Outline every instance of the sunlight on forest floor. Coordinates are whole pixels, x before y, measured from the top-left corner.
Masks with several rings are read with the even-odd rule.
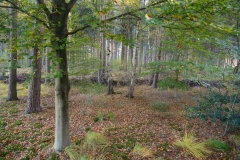
[[[19,98],[20,98],[24,97],[28,95],[28,86],[24,84],[17,84],[17,94]],[[3,99],[7,99],[8,95],[8,84],[6,83],[0,82],[0,96],[1,94],[0,98]],[[41,85],[41,96],[45,96],[50,95],[50,87],[45,85]]]

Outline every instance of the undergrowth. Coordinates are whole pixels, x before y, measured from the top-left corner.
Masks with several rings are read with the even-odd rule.
[[[197,142],[195,137],[193,135],[186,133],[185,133],[183,138],[182,139],[177,141],[175,144],[175,145],[184,149],[187,154],[190,154],[199,159],[206,159],[207,156],[210,152],[206,146],[205,143],[201,142],[202,143]]]
[[[153,109],[159,112],[167,112],[169,110],[169,106],[165,103],[160,101],[156,101],[158,102],[155,102],[149,105],[153,108]]]
[[[207,140],[203,142],[205,143],[207,147],[217,150],[223,151],[224,152],[233,150],[232,149],[232,147],[225,143],[219,140],[215,139],[209,139],[211,140]]]
[[[195,98],[195,100],[197,104],[196,106],[192,106],[188,108],[184,109],[186,110],[186,116],[189,118],[200,118],[204,120],[206,120],[210,119],[213,121],[219,120],[223,122],[231,127],[231,129],[236,129],[240,127],[240,111],[238,107],[237,106],[238,103],[240,103],[240,99],[238,95],[233,95],[223,94],[219,92],[209,91],[209,92],[205,94],[199,98]]]

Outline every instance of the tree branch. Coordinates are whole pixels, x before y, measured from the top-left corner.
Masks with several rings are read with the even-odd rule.
[[[48,18],[51,19],[51,13],[47,7],[45,1],[46,0],[37,0],[38,4],[42,5],[45,12]]]
[[[9,0],[5,0],[6,2],[12,5],[11,8],[18,10],[27,15],[38,20],[40,22],[45,26],[48,28],[50,28],[50,27],[46,22],[39,18],[34,15],[31,14],[25,10],[18,6],[16,6],[18,5]]]
[[[68,3],[67,10],[68,12],[72,9],[75,4],[77,0],[72,0]]]
[[[6,8],[17,9],[15,7],[9,6],[1,6],[0,4],[0,8]]]
[[[107,22],[123,17],[127,15],[132,15],[132,13],[139,11],[140,11],[150,8],[148,7],[152,7],[167,1],[168,0],[163,0],[156,2],[149,5],[145,7],[140,8],[133,11],[130,11],[116,16],[105,20],[100,21],[102,22],[97,23],[97,27],[98,26]],[[87,28],[91,27],[91,25],[86,25],[86,26],[73,30],[75,31],[69,32],[68,31],[68,35],[71,35],[76,33]],[[70,1],[74,1],[76,0],[72,0]]]

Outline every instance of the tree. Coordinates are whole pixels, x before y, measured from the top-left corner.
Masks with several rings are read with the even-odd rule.
[[[41,84],[41,78],[42,60],[42,52],[40,48],[39,50],[39,45],[40,47],[42,42],[41,40],[41,36],[43,35],[43,31],[44,29],[42,26],[38,32],[37,21],[37,20],[35,20],[35,28],[39,34],[39,35],[35,40],[34,45],[35,43],[35,46],[33,50],[33,56],[32,54],[33,59],[31,67],[32,77],[31,81],[30,81],[28,90],[30,91],[28,93],[27,106],[25,110],[25,114],[29,114],[41,111],[42,109],[40,105]]]
[[[137,47],[139,46],[139,35],[141,22],[140,19],[137,23],[136,30],[136,40],[137,46],[136,44],[135,50],[134,61],[132,69],[132,74],[129,88],[128,95],[127,93],[126,97],[133,98],[134,89],[137,73],[137,69],[136,71],[137,67],[138,55],[138,51]]]
[[[8,96],[8,100],[11,101],[18,100],[17,93],[17,10],[13,8],[11,8],[11,24],[10,41],[11,45],[10,62],[9,75]],[[16,0],[14,0],[13,3],[16,4],[19,2]]]

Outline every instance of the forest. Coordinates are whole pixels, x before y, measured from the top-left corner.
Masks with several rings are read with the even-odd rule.
[[[240,0],[0,0],[0,160],[180,160],[195,160],[202,159],[215,160],[240,159],[240,41]]]

